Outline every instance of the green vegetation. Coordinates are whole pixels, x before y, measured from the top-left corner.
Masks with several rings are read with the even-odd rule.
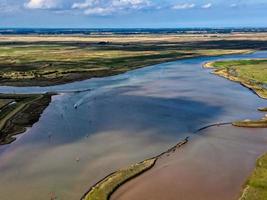
[[[207,68],[215,68],[214,73],[230,80],[238,82],[252,90],[256,93],[263,98],[267,98],[267,60],[264,59],[260,60],[247,60],[225,61],[221,61],[206,63],[205,66]],[[253,128],[267,128],[267,118],[265,117],[259,120],[250,120],[238,121],[231,123],[235,126]],[[259,108],[258,111],[267,111],[267,108]]]
[[[251,89],[261,97],[263,98],[267,98],[267,59],[262,59],[260,60],[248,60],[226,61],[221,61],[209,63],[205,63],[205,67],[210,68],[215,68],[214,73],[221,76],[233,81],[239,82],[245,86]],[[247,185],[242,195],[239,200],[267,200],[267,154],[266,154],[259,159],[258,159],[256,168],[253,174],[248,181]],[[267,115],[259,120],[251,120],[237,121],[232,123],[234,126],[252,128],[267,128]],[[258,111],[266,112],[267,108],[259,108]]]
[[[11,136],[24,132],[26,127],[30,126],[38,120],[40,115],[50,102],[51,98],[51,94],[29,95],[18,95],[0,94],[0,101],[2,106],[0,112],[0,145],[10,143],[16,139]]]
[[[113,36],[109,38],[105,37],[74,37],[70,38],[65,36],[51,37],[47,36],[33,37],[35,36],[23,37],[6,37],[0,38],[0,85],[5,85],[26,86],[37,85],[42,86],[60,84],[94,77],[98,77],[114,75],[138,68],[150,65],[189,57],[223,55],[237,53],[245,53],[251,51],[247,48],[235,48],[224,49],[221,44],[211,45],[212,49],[207,48],[208,42],[200,46],[199,42],[193,43],[196,38],[203,40],[203,37],[179,37],[175,38],[168,36],[158,38],[152,35],[150,36]],[[191,41],[186,43],[183,40]]]
[[[221,61],[210,63],[208,63],[204,66],[209,67],[214,67],[215,69],[214,73],[221,76],[233,81],[239,82],[245,86],[251,89],[261,97],[263,98],[267,98],[267,60],[265,59],[263,60],[249,60],[227,61]]]
[[[82,199],[85,200],[108,200],[112,193],[121,185],[130,179],[131,179],[142,173],[147,170],[153,167],[156,161],[156,159],[150,159],[137,164],[133,165],[128,168],[120,170],[110,175],[101,181],[93,187],[91,189]]]
[[[267,128],[267,117],[265,117],[259,120],[250,120],[238,121],[231,123],[235,126],[241,127],[254,128]]]
[[[259,59],[257,60],[247,60],[225,61],[221,61],[206,63],[203,67],[210,68],[214,68],[214,74],[216,74],[226,78],[230,80],[238,82],[257,93],[261,97],[267,99],[267,59]],[[259,120],[250,120],[238,121],[231,123],[235,126],[253,128],[267,128],[267,116]],[[259,108],[258,111],[267,111],[267,108]]]
[[[243,194],[240,200],[266,200],[267,198],[267,154],[265,154],[265,155],[258,159],[257,163],[256,168],[252,175],[249,179],[247,183],[246,189],[245,189]]]

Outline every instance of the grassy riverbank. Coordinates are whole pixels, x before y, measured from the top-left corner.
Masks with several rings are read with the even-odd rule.
[[[260,37],[248,34],[244,35],[168,35],[155,35],[134,35],[94,36],[0,36],[0,85],[30,86],[34,85],[43,86],[59,84],[86,79],[93,77],[100,77],[114,75],[126,72],[130,70],[154,64],[185,58],[201,56],[211,56],[251,52],[251,50],[257,50],[263,48],[267,48],[267,34]],[[246,38],[247,42],[243,43]]]
[[[212,68],[214,69],[213,73],[217,75],[221,76],[233,81],[238,82],[248,88],[252,90],[259,96],[262,98],[267,99],[267,59],[262,59],[260,60],[248,60],[226,61],[220,61],[207,63],[203,66],[207,68]],[[252,128],[267,128],[267,118],[266,116],[261,119],[257,120],[251,120],[247,119],[247,120],[233,122],[233,126]],[[258,110],[263,112],[267,110],[266,108],[259,108]]]
[[[240,127],[253,128],[267,128],[267,117],[265,117],[259,120],[249,120],[239,121],[233,122],[233,125],[236,126]]]
[[[16,139],[13,136],[23,132],[27,129],[25,128],[32,126],[39,118],[44,109],[47,107],[51,100],[51,94],[29,95],[4,94],[0,94],[0,102],[1,106],[0,113],[0,145],[11,143]]]
[[[249,60],[227,61],[220,61],[208,63],[205,64],[205,67],[210,68],[214,68],[214,74],[224,77],[230,80],[235,81],[240,83],[246,87],[252,90],[261,97],[267,99],[267,62],[266,58],[261,60]]]
[[[257,160],[256,168],[253,173],[252,175],[247,182],[246,187],[242,196],[240,199],[241,200],[266,200],[267,198],[267,154],[266,154]]]

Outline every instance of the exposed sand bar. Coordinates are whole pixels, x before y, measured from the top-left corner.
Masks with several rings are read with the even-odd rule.
[[[223,126],[219,127],[214,127],[204,130],[200,136],[196,136],[186,145],[177,151],[169,155],[163,155],[152,169],[125,184],[114,193],[111,200],[147,200],[151,199],[156,200],[166,199],[171,200],[228,200],[237,200],[241,193],[244,183],[253,170],[255,166],[256,159],[262,154],[267,151],[267,133],[266,129],[246,129],[229,126]]]

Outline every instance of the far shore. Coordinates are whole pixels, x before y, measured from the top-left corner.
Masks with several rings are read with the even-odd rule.
[[[74,82],[96,77],[105,77],[120,74],[132,70],[152,65],[181,59],[208,56],[214,56],[249,53],[259,50],[267,49],[267,34],[247,34],[217,34],[211,35],[207,34],[183,35],[157,35],[153,34],[145,35],[131,35],[123,36],[119,35],[107,36],[100,35],[87,37],[85,36],[69,36],[64,35],[56,36],[42,35],[38,36],[34,35],[20,36],[0,36],[0,64],[1,68],[0,73],[0,85],[5,86],[16,86],[20,87],[27,86],[50,86]],[[242,41],[247,40],[247,42]]]

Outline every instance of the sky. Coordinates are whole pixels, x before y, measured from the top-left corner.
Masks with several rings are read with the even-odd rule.
[[[0,28],[183,28],[206,27],[216,28],[231,27],[267,27],[267,0],[0,0]]]

